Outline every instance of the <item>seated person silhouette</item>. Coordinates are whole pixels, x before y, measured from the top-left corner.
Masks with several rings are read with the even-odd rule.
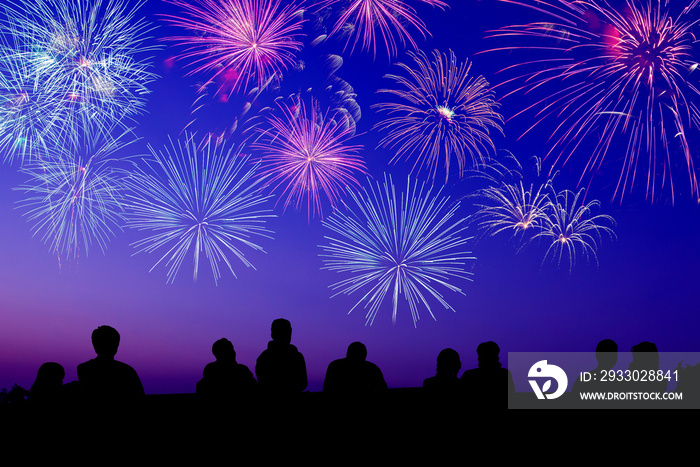
[[[271,334],[272,340],[268,342],[267,349],[263,351],[256,361],[255,371],[260,390],[269,394],[290,394],[303,392],[306,388],[308,383],[305,359],[295,346],[291,344],[292,327],[288,320],[280,318],[273,321],[271,328]]]
[[[132,367],[127,364],[114,359],[120,342],[120,335],[113,327],[103,325],[94,330],[92,334],[92,343],[97,356],[92,359],[77,366],[78,379],[83,393],[87,400],[97,403],[110,405],[117,404],[126,404],[140,401],[144,395],[144,389],[137,373]]]
[[[71,385],[64,385],[63,380],[65,376],[65,370],[61,364],[54,362],[46,362],[39,367],[36,379],[30,389],[27,400],[36,407],[47,408],[57,408],[64,405],[69,401],[70,389]]]
[[[694,365],[685,363],[682,359],[676,366],[675,371],[678,379],[674,392],[678,394],[682,394],[682,404],[690,408],[696,409],[700,408],[700,362]]]
[[[478,360],[478,368],[466,370],[460,378],[460,382],[468,404],[486,408],[501,407],[506,409],[508,394],[514,394],[514,384],[511,372],[502,366],[499,360],[500,347],[494,342],[489,341],[479,344],[477,348]]]
[[[658,374],[660,360],[657,346],[653,343],[645,341],[631,347],[631,350],[633,359],[628,368],[632,377],[632,381],[626,382],[623,387],[625,391],[640,392],[666,392],[668,383],[667,379],[661,378],[657,378]]]
[[[461,367],[461,361],[458,352],[450,348],[445,348],[438,354],[437,361],[436,375],[424,380],[423,385],[425,392],[432,394],[456,394],[461,389],[460,380],[457,375]]]
[[[257,387],[257,382],[248,367],[236,362],[236,353],[233,345],[226,337],[216,341],[212,346],[212,352],[216,361],[207,364],[203,371],[203,378],[196,384],[196,394],[210,400],[220,401],[253,394]]]
[[[353,342],[348,347],[345,358],[332,361],[328,366],[323,385],[323,392],[337,394],[366,394],[379,392],[387,390],[387,386],[380,368],[376,365],[366,360],[367,354],[366,346],[360,342]]]
[[[617,382],[607,374],[603,375],[603,372],[608,372],[614,368],[617,363],[618,357],[618,346],[612,339],[604,339],[599,342],[596,347],[596,355],[597,365],[595,369],[588,371],[591,375],[589,381],[582,381],[580,376],[575,379],[571,392],[575,395],[577,401],[581,401],[580,393],[587,392],[607,392],[619,390]]]

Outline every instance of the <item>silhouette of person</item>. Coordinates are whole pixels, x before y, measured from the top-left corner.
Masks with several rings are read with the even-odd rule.
[[[260,389],[267,393],[286,394],[299,393],[305,390],[308,383],[305,359],[295,346],[291,344],[292,327],[288,320],[280,318],[273,321],[271,328],[271,339],[268,343],[267,349],[263,351],[256,361],[255,372]]]
[[[581,401],[580,393],[587,392],[606,392],[617,391],[619,386],[615,379],[615,375],[608,373],[614,368],[617,363],[618,357],[618,346],[616,342],[610,339],[603,339],[597,345],[595,350],[597,363],[596,368],[588,372],[590,375],[590,380],[586,381],[582,381],[580,375],[574,382],[572,389],[572,394],[574,394],[577,401]]]
[[[212,346],[212,352],[216,361],[207,364],[203,371],[203,378],[196,384],[196,394],[210,399],[223,400],[251,394],[257,389],[257,382],[248,367],[236,362],[236,353],[233,345],[226,337],[216,341]]]
[[[67,403],[72,401],[74,391],[75,383],[63,384],[65,373],[63,366],[55,362],[46,362],[40,366],[35,381],[30,389],[27,400],[35,407],[48,408],[57,408],[63,406]]]
[[[54,404],[60,396],[59,396],[65,375],[65,371],[61,364],[53,362],[46,362],[40,366],[35,381],[29,390],[28,401],[39,404]]]
[[[332,361],[328,366],[323,385],[323,392],[338,394],[366,394],[380,392],[387,390],[387,385],[380,369],[377,365],[366,360],[367,354],[366,346],[360,342],[353,342],[348,347],[345,358]]]
[[[466,370],[461,377],[460,381],[468,404],[478,404],[483,408],[506,407],[508,394],[514,394],[514,384],[511,372],[502,366],[499,360],[500,348],[494,341],[480,343],[477,348],[478,360],[478,368]]]
[[[636,345],[632,346],[631,350],[633,359],[629,366],[631,381],[626,383],[625,387],[627,391],[655,392],[666,392],[668,381],[663,378],[658,378],[659,363],[660,363],[657,346],[653,343],[644,341]]]
[[[78,379],[83,393],[88,400],[102,404],[126,404],[141,400],[144,395],[144,389],[137,373],[132,367],[127,364],[114,359],[120,342],[120,335],[113,327],[103,325],[95,329],[92,334],[92,343],[97,356],[92,359],[77,366]]]
[[[461,389],[460,380],[457,375],[461,367],[461,361],[458,352],[450,348],[445,348],[438,354],[437,361],[436,375],[432,377],[425,379],[423,383],[423,387],[426,392],[437,394],[455,394]]]
[[[674,392],[682,395],[682,403],[689,408],[700,409],[700,363],[696,363],[695,365],[683,364],[682,359],[677,365],[675,369],[675,373],[678,379]]]

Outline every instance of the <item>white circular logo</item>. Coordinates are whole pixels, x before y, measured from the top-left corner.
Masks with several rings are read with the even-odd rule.
[[[540,387],[537,380],[529,379],[528,381],[533,389],[538,399],[555,399],[561,396],[565,391],[568,384],[568,379],[566,373],[558,366],[547,363],[547,360],[542,360],[535,363],[530,369],[528,373],[528,378],[536,378],[540,379],[547,378],[542,387]],[[552,378],[557,382],[557,390],[550,394],[546,392],[551,388]]]

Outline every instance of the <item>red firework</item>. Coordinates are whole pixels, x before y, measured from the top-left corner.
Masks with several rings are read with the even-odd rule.
[[[671,15],[669,2],[649,0],[645,2],[626,1],[623,8],[615,8],[606,2],[594,0],[572,2],[552,0],[529,3],[501,0],[505,2],[527,6],[547,16],[547,21],[504,27],[491,36],[518,43],[491,50],[520,51],[527,54],[527,59],[506,69],[524,70],[508,83],[519,83],[515,91],[557,90],[518,113],[536,110],[536,121],[525,133],[552,117],[557,123],[551,137],[548,155],[555,157],[555,164],[567,164],[575,153],[587,152],[581,179],[598,171],[612,152],[622,154],[622,168],[613,196],[620,199],[633,190],[637,178],[642,178],[647,197],[653,200],[664,186],[670,187],[672,201],[675,195],[674,183],[679,166],[688,178],[688,190],[692,197],[699,198],[699,188],[689,139],[692,130],[700,125],[700,114],[696,103],[700,93],[694,83],[697,62],[693,55],[694,35],[692,29],[697,23],[697,7],[700,0],[693,0],[676,15]],[[585,144],[594,141],[591,148]]]

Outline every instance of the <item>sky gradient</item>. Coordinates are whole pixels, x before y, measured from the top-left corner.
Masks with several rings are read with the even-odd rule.
[[[205,266],[195,284],[190,263],[186,262],[173,284],[167,284],[164,267],[149,273],[156,256],[137,253],[131,245],[141,235],[126,228],[111,240],[104,255],[97,248],[73,261],[60,264],[17,207],[24,194],[12,189],[27,181],[16,163],[0,165],[0,388],[9,388],[15,383],[29,389],[41,364],[52,360],[65,366],[67,383],[76,379],[76,365],[95,356],[89,339],[93,328],[106,323],[121,332],[121,345],[116,358],[136,368],[148,394],[193,392],[206,363],[212,361],[211,343],[224,336],[233,342],[239,362],[252,368],[270,338],[270,322],[282,316],[293,324],[292,342],[306,357],[310,391],[320,391],[328,362],[344,356],[349,343],[361,340],[368,348],[368,359],[381,367],[389,387],[415,387],[434,374],[438,351],[450,347],[460,352],[463,370],[477,366],[476,346],[491,339],[500,345],[502,363],[507,363],[507,352],[589,352],[603,338],[614,339],[622,352],[642,341],[653,341],[662,352],[697,352],[699,324],[697,290],[700,255],[700,206],[689,196],[678,195],[673,206],[667,197],[651,203],[639,192],[620,200],[611,200],[621,163],[615,151],[610,151],[610,167],[597,174],[588,197],[601,200],[600,212],[616,219],[616,240],[604,239],[598,251],[599,267],[580,258],[573,271],[542,260],[547,247],[534,243],[519,252],[506,236],[483,237],[472,227],[473,282],[459,282],[464,294],[445,293],[455,312],[435,306],[435,321],[424,311],[415,328],[405,301],[394,324],[388,302],[371,326],[366,326],[363,310],[347,313],[358,298],[341,295],[333,298],[329,286],[340,279],[336,272],[321,269],[320,247],[327,233],[318,217],[309,220],[306,210],[273,208],[277,217],[268,223],[275,239],[259,241],[265,251],[246,254],[256,270],[235,264],[236,279],[225,269],[217,287]],[[419,6],[432,38],[414,37],[422,50],[454,50],[459,60],[472,59],[472,74],[482,74],[493,86],[501,82],[499,70],[510,65],[507,54],[479,53],[491,47],[486,32],[533,13],[511,5],[488,0],[451,0],[448,11]],[[388,172],[402,185],[411,168],[400,161],[390,165],[391,151],[376,147],[381,136],[371,129],[380,117],[370,106],[383,100],[376,90],[392,84],[382,76],[398,69],[383,55],[343,51],[343,42],[330,39],[313,49],[307,35],[301,54],[312,56],[333,53],[343,55],[344,65],[335,73],[354,88],[362,114],[353,143],[363,145],[362,155],[372,178],[379,181]],[[161,77],[149,85],[147,113],[137,118],[134,131],[141,139],[130,149],[133,154],[146,154],[148,144],[159,149],[189,123],[198,76],[187,76],[188,66],[176,57],[179,48],[169,45],[153,54],[154,71]],[[547,154],[548,125],[517,139],[532,122],[531,114],[509,119],[533,101],[518,94],[501,101],[505,135],[493,137],[497,149],[510,151],[523,162]],[[158,26],[153,40],[183,32],[162,22],[158,14],[178,12],[177,7],[158,0],[149,0],[138,12]],[[232,105],[211,105],[193,127],[203,133],[212,122],[225,121],[238,111]],[[456,200],[471,193],[473,180],[451,176],[444,192]],[[557,188],[576,189],[579,172],[567,165],[556,180]],[[460,214],[465,217],[476,211],[469,198],[461,201]],[[394,62],[408,59],[402,48]],[[497,99],[504,93],[496,86]]]

